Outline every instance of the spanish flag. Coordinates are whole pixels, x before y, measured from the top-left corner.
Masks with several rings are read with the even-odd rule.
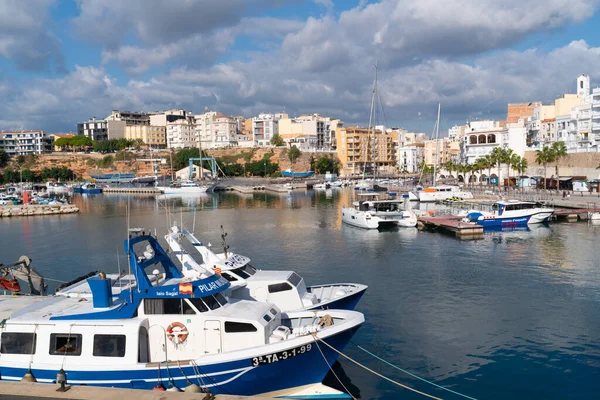
[[[183,294],[183,295],[187,294],[192,295],[193,293],[193,285],[190,283],[180,283],[179,286],[179,294]]]

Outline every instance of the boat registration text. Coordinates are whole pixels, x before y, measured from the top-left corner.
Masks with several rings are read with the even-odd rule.
[[[268,364],[288,359],[305,353],[311,351],[312,347],[312,344],[309,344],[301,346],[295,348],[275,353],[252,358],[252,366],[256,366]]]

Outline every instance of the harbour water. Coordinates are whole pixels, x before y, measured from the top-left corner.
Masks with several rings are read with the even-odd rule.
[[[220,226],[224,225],[230,250],[250,257],[257,268],[296,270],[310,284],[357,281],[370,287],[356,309],[365,313],[366,321],[345,352],[371,369],[417,389],[448,400],[462,397],[431,387],[363,353],[358,344],[405,370],[477,399],[579,399],[596,398],[600,390],[600,261],[597,244],[600,237],[600,227],[583,223],[553,224],[526,230],[486,233],[481,241],[460,241],[448,236],[411,229],[371,231],[341,225],[339,208],[351,202],[352,190],[296,192],[290,195],[222,193],[195,198],[156,198],[119,195],[76,196],[74,200],[81,214],[0,220],[1,263],[9,263],[26,254],[33,259],[32,266],[51,281],[51,287],[93,270],[116,271],[127,267],[123,246],[127,226],[126,209],[131,208],[129,225],[150,228],[163,237],[168,226],[167,207],[175,218],[217,248],[221,246]],[[422,397],[397,387],[342,359],[341,366],[354,395],[366,399],[409,399]]]

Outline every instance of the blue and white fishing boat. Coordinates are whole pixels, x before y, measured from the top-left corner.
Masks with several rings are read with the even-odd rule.
[[[290,168],[286,170],[281,172],[282,177],[302,178],[312,177],[314,175],[314,171],[293,172]]]
[[[215,394],[256,395],[279,396],[320,384],[337,357],[337,353],[325,346],[322,340],[340,352],[365,320],[361,313],[344,310],[306,311],[283,313],[274,304],[246,300],[228,301],[223,294],[231,285],[228,280],[208,269],[194,278],[182,275],[155,238],[138,229],[125,242],[131,272],[108,276],[102,273],[80,280],[62,289],[54,296],[0,297],[0,317],[3,321],[0,338],[0,371],[3,380],[19,381],[28,371],[41,383],[52,383],[65,374],[68,384],[147,389],[161,385],[181,388],[196,385]]]
[[[79,193],[86,194],[99,194],[102,192],[102,188],[95,183],[91,182],[84,182],[80,187],[81,192]]]
[[[91,178],[98,182],[107,183],[128,183],[132,181],[135,177],[135,172],[126,172],[124,173],[118,172],[114,173],[100,174],[90,174]]]
[[[289,311],[333,309],[342,309],[353,310],[367,289],[367,285],[352,283],[340,283],[311,286],[307,287],[303,278],[293,271],[265,270],[257,269],[250,264],[250,258],[226,251],[219,254],[214,253],[209,246],[205,245],[190,232],[174,226],[169,234],[164,237],[167,243],[182,265],[183,275],[194,276],[207,269],[213,269],[230,282],[230,287],[226,294],[232,299],[240,299],[272,302],[283,311]],[[198,252],[202,259],[200,264],[184,249],[180,242],[183,239],[187,239]]]
[[[553,215],[555,210],[551,208],[543,207],[541,203],[530,202],[517,200],[510,200],[506,201],[499,201],[493,204],[491,212],[472,210],[467,213],[466,220],[476,223],[485,227],[496,228],[512,228],[532,224],[545,223]]]

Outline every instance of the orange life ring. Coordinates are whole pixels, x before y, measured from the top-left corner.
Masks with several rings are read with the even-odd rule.
[[[222,269],[220,267],[214,266],[212,269],[216,274],[221,275]]]
[[[187,339],[189,333],[185,325],[179,322],[173,322],[168,326],[166,330],[169,340],[175,343],[175,344],[179,344],[184,343]]]

